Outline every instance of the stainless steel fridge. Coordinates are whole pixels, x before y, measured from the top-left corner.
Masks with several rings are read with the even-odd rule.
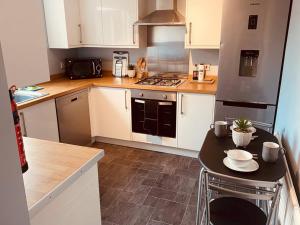
[[[290,5],[290,0],[224,0],[219,65],[219,77],[218,88],[216,96],[215,120],[231,120],[242,117],[252,120],[258,126],[270,131],[271,132],[273,128],[275,115],[277,106],[277,102],[286,38],[289,17]]]

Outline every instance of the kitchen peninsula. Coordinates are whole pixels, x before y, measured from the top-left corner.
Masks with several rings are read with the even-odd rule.
[[[98,169],[97,163],[104,155],[104,151],[94,148],[83,147],[24,137],[24,146],[26,150],[26,155],[29,166],[29,170],[23,175],[25,189],[30,218],[32,225],[74,224],[73,225],[86,223],[92,225],[101,225],[100,203],[99,198]]]

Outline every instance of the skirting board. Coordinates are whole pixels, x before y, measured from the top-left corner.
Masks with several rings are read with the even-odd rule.
[[[93,141],[106,143],[118,145],[135,148],[148,150],[166,153],[184,156],[195,158],[199,158],[198,157],[199,152],[195,151],[188,150],[158,145],[151,144],[138,142],[115,139],[103,137],[96,137],[92,139]]]

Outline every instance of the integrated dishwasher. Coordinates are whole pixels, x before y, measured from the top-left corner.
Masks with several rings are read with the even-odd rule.
[[[85,146],[91,144],[91,132],[89,111],[88,90],[84,90],[82,91],[76,92],[56,99],[56,106],[58,122],[60,142],[65,143],[78,145]]]

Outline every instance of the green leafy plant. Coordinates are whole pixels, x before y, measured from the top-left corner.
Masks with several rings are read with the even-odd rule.
[[[136,67],[132,64],[129,64],[128,66],[128,70],[134,70],[135,68]]]
[[[251,122],[249,120],[245,119],[237,119],[239,120],[235,120],[236,127],[235,130],[239,132],[248,133],[250,132],[249,128],[251,127]]]

